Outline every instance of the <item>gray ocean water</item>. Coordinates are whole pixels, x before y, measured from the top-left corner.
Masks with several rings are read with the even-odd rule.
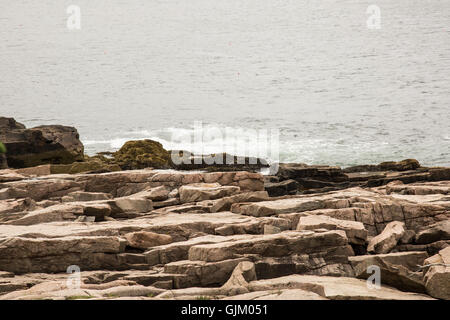
[[[445,0],[171,0],[0,0],[0,115],[13,117],[28,126],[47,124],[63,124],[77,127],[88,153],[118,149],[126,140],[148,138],[160,140],[166,148],[184,148],[171,142],[171,134],[190,134],[195,121],[200,120],[207,126],[280,130],[279,152],[281,161],[343,165],[367,164],[413,157],[426,165],[450,165],[450,1]],[[81,10],[81,30],[67,30],[68,5],[78,5]],[[375,3],[381,10],[381,29],[367,29],[367,7]],[[209,149],[221,152],[221,142]]]

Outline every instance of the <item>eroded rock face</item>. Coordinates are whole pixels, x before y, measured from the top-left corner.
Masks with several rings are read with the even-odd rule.
[[[51,167],[42,166],[32,170],[0,171],[0,299],[70,299],[74,297],[92,299],[195,299],[202,297],[222,299],[414,299],[447,298],[446,287],[445,250],[450,244],[445,232],[449,214],[448,181],[414,183],[405,185],[397,182],[374,188],[357,187],[320,193],[271,197],[264,189],[264,180],[261,174],[249,172],[186,172],[150,169],[84,174],[49,174]],[[77,265],[82,269],[80,290],[66,287],[68,265]],[[372,290],[367,288],[368,266],[380,266],[382,289]],[[317,168],[316,174],[336,178],[341,175],[336,168]],[[299,175],[310,170],[304,167],[293,170]],[[269,177],[267,181],[276,181],[277,177]]]
[[[0,122],[0,139],[7,148],[7,161],[9,167],[16,168],[30,167],[48,163],[62,164],[67,163],[71,163],[83,159],[84,155],[84,149],[82,144],[79,139],[79,135],[76,129],[71,127],[57,125],[47,126],[41,126],[29,129],[11,119],[1,117]]]

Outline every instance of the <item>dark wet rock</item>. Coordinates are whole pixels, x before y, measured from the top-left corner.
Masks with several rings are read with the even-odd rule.
[[[279,165],[279,169],[277,175],[281,180],[294,180],[298,182],[300,190],[330,188],[336,188],[336,189],[348,187],[348,178],[342,171],[340,167],[326,166],[310,166],[305,164],[287,163],[283,163]]]
[[[428,227],[416,235],[415,242],[418,244],[427,244],[441,240],[450,240],[450,220],[444,220]]]
[[[59,164],[66,164],[83,160],[84,154],[84,149],[82,144],[79,139],[79,135],[76,129],[72,127],[57,125],[40,126],[35,128],[27,129],[22,125],[10,119],[0,118],[0,139],[6,147],[7,151],[6,156],[9,167],[16,168],[30,167],[48,163]]]
[[[406,159],[398,162],[390,161],[381,163],[377,165],[363,165],[348,167],[342,170],[346,173],[363,172],[389,171],[401,171],[414,170],[421,167],[420,163],[414,159]]]
[[[265,189],[271,197],[283,196],[284,195],[292,195],[296,194],[299,187],[299,183],[297,181],[290,179],[279,182],[267,182],[263,185]]]
[[[221,171],[249,171],[254,172],[269,166],[268,162],[266,160],[254,157],[246,157],[233,155],[225,153],[202,155],[194,154],[187,151],[175,150],[170,151],[171,159],[171,164],[174,169],[181,170],[205,170],[210,172]]]

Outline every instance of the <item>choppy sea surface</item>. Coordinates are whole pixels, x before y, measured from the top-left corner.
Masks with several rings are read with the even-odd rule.
[[[234,134],[210,139],[202,152],[224,152],[232,143],[244,144],[247,140],[237,129],[279,130],[278,146],[280,161],[349,166],[415,157],[424,165],[450,165],[450,1],[446,0],[282,0],[70,0],[20,0],[14,1],[0,0],[0,115],[12,117],[30,127],[43,124],[63,124],[77,127],[88,154],[117,149],[127,140],[149,138],[158,140],[168,149],[188,149],[180,141],[194,132],[196,121],[202,121],[203,129],[232,127]],[[67,7],[74,4],[81,8],[81,30],[67,29]],[[380,29],[368,29],[366,22],[370,15],[365,11],[374,3],[380,8]],[[199,151],[200,145],[193,143],[191,151]],[[254,144],[249,153],[257,152]]]

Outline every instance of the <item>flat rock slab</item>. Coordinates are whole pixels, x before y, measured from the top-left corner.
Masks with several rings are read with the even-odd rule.
[[[258,217],[269,216],[277,214],[284,213],[304,211],[312,210],[324,208],[324,202],[314,199],[294,198],[292,199],[286,199],[270,201],[264,201],[256,203],[243,204],[233,205],[231,209],[233,212],[241,214],[254,216]]]
[[[240,188],[235,186],[222,186],[217,183],[199,183],[195,184],[185,185],[179,188],[180,199],[181,203],[198,202],[196,201],[211,200],[221,198],[229,196],[236,194],[240,192]]]
[[[237,295],[230,297],[225,298],[222,300],[330,300],[313,292],[300,289],[284,289],[282,290],[276,290],[258,291],[242,294]]]
[[[307,215],[309,216],[300,217],[297,227],[297,230],[312,230],[319,229],[323,228],[329,230],[341,230],[345,231],[350,243],[357,244],[365,244],[367,237],[368,233],[364,226],[361,222],[342,220],[332,218],[328,216],[322,215]]]
[[[265,280],[261,280],[250,282],[249,287],[251,291],[276,290],[281,289],[300,289],[313,292],[325,298],[333,300],[433,300],[432,298],[425,295],[404,292],[387,287],[382,286],[379,288],[368,288],[366,281],[354,278],[342,277],[315,276],[305,275],[292,275],[289,276]]]
[[[217,261],[234,258],[239,255],[248,254],[258,254],[264,256],[279,257],[299,253],[305,254],[313,252],[318,252],[328,247],[336,247],[348,245],[348,241],[344,231],[332,231],[320,233],[316,233],[311,231],[291,231],[276,234],[260,236],[254,236],[248,235],[245,239],[214,244],[197,245],[190,248],[189,255],[189,260],[213,261]]]

